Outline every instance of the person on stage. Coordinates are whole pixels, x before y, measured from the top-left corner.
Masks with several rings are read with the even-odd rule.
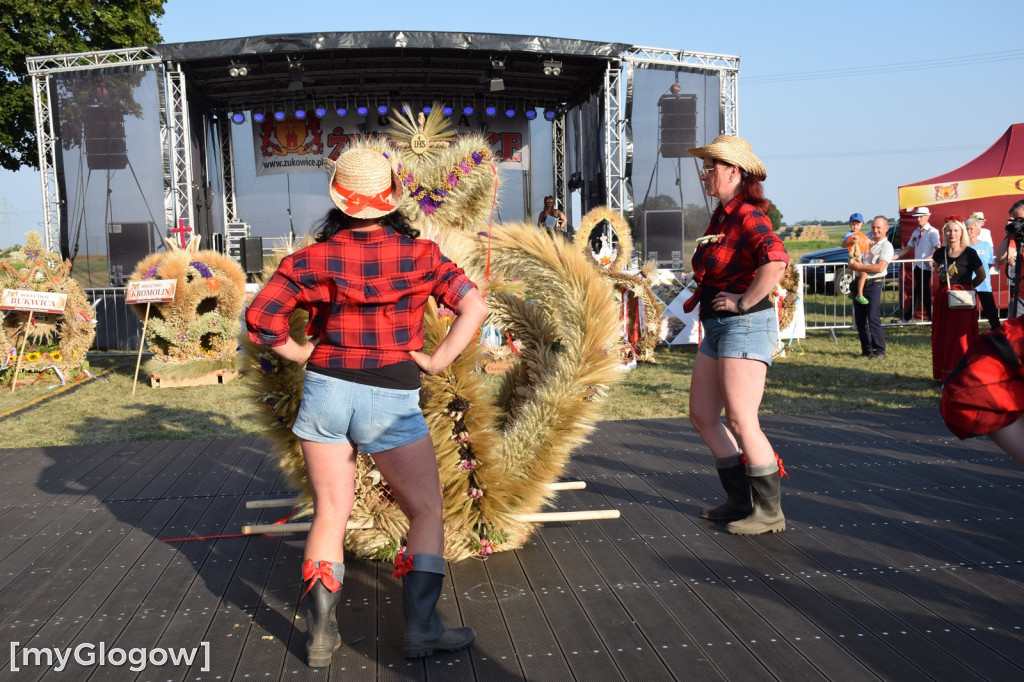
[[[699,288],[687,305],[691,309],[699,301],[699,316],[705,332],[693,366],[689,404],[690,419],[711,451],[727,500],[723,505],[700,512],[703,518],[728,523],[726,531],[733,534],[752,535],[786,530],[781,505],[781,462],[759,425],[758,411],[763,395],[767,371],[778,344],[778,323],[771,296],[790,262],[781,239],[774,233],[769,217],[770,202],[764,197],[762,182],[766,177],[765,167],[746,141],[732,135],[720,135],[709,145],[688,150],[704,162],[701,177],[707,195],[719,200],[704,236],[698,239],[692,259],[693,276]]]
[[[355,145],[339,156],[327,187],[334,205],[321,222],[313,244],[285,257],[245,314],[249,337],[290,361],[307,364],[301,402],[292,431],[300,440],[313,499],[314,514],[305,547],[302,573],[309,639],[306,646],[309,667],[326,667],[341,644],[336,613],[344,577],[343,540],[354,500],[357,449],[371,456],[409,522],[406,546],[396,561],[396,576],[402,577],[405,626],[404,653],[408,658],[467,648],[476,636],[471,628],[446,629],[435,607],[445,575],[442,495],[434,449],[419,404],[420,370],[433,375],[448,366],[475,337],[488,311],[482,295],[461,268],[442,255],[436,243],[421,238],[397,209],[404,191],[393,160],[377,149]],[[429,295],[456,313],[449,332],[432,354],[423,353],[423,316]],[[301,345],[289,335],[289,320],[296,307],[309,312],[308,341]]]

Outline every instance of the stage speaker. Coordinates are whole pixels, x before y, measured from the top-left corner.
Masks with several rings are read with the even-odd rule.
[[[211,247],[215,252],[223,254],[224,252],[224,235],[220,233],[213,233],[211,236]]]
[[[258,274],[263,272],[263,249],[261,237],[246,237],[241,240],[241,265],[244,272],[248,274]]]
[[[661,143],[660,151],[663,158],[680,158],[688,155],[687,149],[696,146],[697,101],[695,95],[664,95],[659,99]]]
[[[87,168],[95,170],[116,170],[126,168],[128,163],[126,152],[126,145],[123,114],[108,107],[88,107],[83,119],[86,158]]]
[[[107,223],[107,253],[109,282],[111,286],[124,286],[137,264],[153,251],[153,235],[155,231],[155,224],[151,222],[134,222],[130,223]]]
[[[647,211],[643,213],[643,248],[640,252],[649,254],[656,253],[653,257],[662,267],[680,267],[684,253],[684,227],[683,214],[681,210],[673,211]]]

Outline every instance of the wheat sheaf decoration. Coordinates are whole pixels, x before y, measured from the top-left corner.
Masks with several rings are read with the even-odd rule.
[[[241,330],[240,318],[245,296],[245,274],[234,260],[227,256],[211,250],[198,250],[199,240],[194,239],[182,250],[175,240],[168,239],[169,250],[148,255],[138,263],[130,277],[130,281],[161,280],[176,280],[175,298],[172,302],[151,304],[145,339],[149,348],[155,355],[144,364],[147,373],[171,379],[190,379],[222,370],[236,370],[240,362],[237,352],[238,336]],[[141,320],[146,314],[146,304],[131,306]]]
[[[39,232],[26,232],[26,244],[18,248],[12,248],[0,253],[0,289],[18,289],[67,295],[63,314],[33,313],[29,323],[29,313],[13,310],[6,313],[0,324],[0,374],[15,367],[18,351],[25,348],[20,371],[41,378],[49,372],[62,383],[87,375],[86,355],[96,335],[96,313],[83,288],[72,278],[70,261],[63,261],[59,254],[45,249]]]
[[[443,210],[424,213],[415,196],[407,196],[399,210],[436,229],[440,249],[482,286],[491,312],[489,321],[517,342],[519,353],[495,390],[477,369],[484,364],[480,346],[473,344],[444,372],[422,378],[421,405],[437,455],[443,493],[446,536],[445,557],[454,561],[522,547],[537,525],[520,517],[542,510],[554,497],[550,485],[562,476],[573,452],[581,446],[593,428],[599,405],[610,385],[620,377],[618,351],[621,330],[612,287],[572,243],[525,223],[499,224],[486,232],[495,182],[490,162],[477,164],[457,184],[476,191],[448,193],[442,205],[455,214],[464,200],[471,208],[465,212],[484,224],[457,221],[454,229],[447,229],[438,219]],[[291,432],[301,396],[303,368],[244,338],[250,379],[270,436],[280,454],[280,463],[302,499],[301,515],[310,511],[309,486],[298,441]],[[364,558],[392,560],[404,542],[408,523],[369,456],[360,453],[357,458],[356,497],[351,520],[364,528],[351,528],[346,534],[346,550]],[[447,175],[479,147],[479,137],[459,138],[406,167],[415,169],[415,182],[430,184]],[[430,351],[445,337],[450,317],[431,305],[425,313],[426,351]],[[296,310],[291,321],[291,335],[304,343],[306,314]],[[398,150],[404,165],[412,151]]]

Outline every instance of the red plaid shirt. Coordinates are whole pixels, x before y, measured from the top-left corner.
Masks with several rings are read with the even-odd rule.
[[[702,288],[741,294],[746,291],[753,279],[758,268],[772,261],[791,262],[782,242],[774,232],[769,217],[751,204],[744,203],[742,195],[738,195],[724,205],[719,205],[713,214],[705,236],[722,235],[717,241],[701,244],[696,247],[691,261],[695,279]]]
[[[248,335],[253,342],[273,347],[286,343],[289,332],[289,318],[295,308],[305,309],[311,316],[305,333],[319,338],[320,342],[308,361],[313,365],[328,368],[376,368],[410,359],[408,351],[423,348],[423,315],[428,295],[454,310],[475,285],[459,267],[442,255],[438,246],[433,241],[404,237],[388,226],[370,231],[342,230],[325,242],[313,244],[286,257],[245,313]]]

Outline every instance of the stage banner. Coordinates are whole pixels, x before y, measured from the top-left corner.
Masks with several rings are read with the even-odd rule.
[[[334,112],[328,112],[322,119],[309,114],[305,119],[285,118],[279,122],[268,116],[262,124],[252,124],[257,176],[310,172],[323,172],[323,157],[336,158],[346,144],[350,135],[359,136],[385,133],[390,125],[387,115],[361,117],[353,113],[341,118]],[[501,169],[526,170],[530,169],[529,122],[520,113],[515,119],[507,119],[502,113],[492,118],[476,113],[470,116],[463,114],[451,119],[457,134],[481,133],[485,137]]]

